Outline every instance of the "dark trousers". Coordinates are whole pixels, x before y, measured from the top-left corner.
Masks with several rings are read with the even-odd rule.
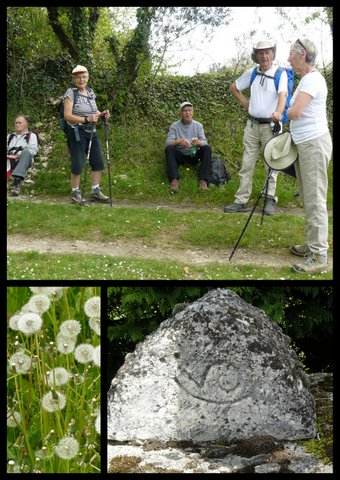
[[[177,179],[179,178],[178,167],[179,165],[183,165],[186,161],[191,164],[197,164],[200,160],[199,179],[202,180],[207,180],[209,173],[211,169],[211,147],[207,145],[200,147],[197,151],[195,157],[192,157],[187,155],[183,155],[175,146],[170,145],[166,147],[165,151],[168,173],[170,180]]]
[[[67,140],[71,158],[71,173],[75,175],[80,175],[83,167],[85,156],[88,152],[89,144],[91,133],[83,128],[78,126],[79,140],[77,140],[74,129],[68,126],[67,133]],[[104,160],[98,138],[96,132],[94,132],[92,140],[91,150],[90,152],[89,161],[92,171],[104,171]]]

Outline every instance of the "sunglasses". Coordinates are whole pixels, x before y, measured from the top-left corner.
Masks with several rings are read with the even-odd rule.
[[[307,50],[303,43],[302,43],[300,39],[297,39],[295,43],[301,44],[299,45],[303,47],[303,48],[306,52],[307,54]]]

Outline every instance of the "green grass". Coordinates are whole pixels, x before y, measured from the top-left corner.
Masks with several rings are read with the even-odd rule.
[[[12,253],[8,254],[8,279],[90,279],[140,279],[229,278],[297,278],[289,273],[289,269],[271,268],[264,265],[260,267],[254,265],[238,266],[228,260],[229,254],[239,238],[248,217],[248,213],[228,215],[218,210],[198,209],[189,210],[181,209],[123,207],[115,206],[111,209],[108,205],[97,205],[86,208],[65,204],[50,204],[25,202],[10,200],[8,204],[8,233],[24,236],[28,238],[48,238],[52,240],[69,241],[81,240],[90,242],[94,245],[90,254],[85,255],[65,253],[66,254]],[[269,260],[271,254],[285,255],[291,242],[302,243],[304,239],[304,217],[288,213],[265,217],[261,226],[261,213],[255,213],[244,233],[238,248],[253,255],[266,254]],[[154,259],[122,258],[114,258],[107,254],[96,254],[96,242],[114,245],[115,239],[134,242],[138,245],[157,248],[164,253],[163,258]],[[189,262],[177,262],[171,255],[171,251],[182,252],[198,249],[205,253],[220,253],[221,259],[225,258],[225,264],[208,265],[199,267]],[[332,278],[330,274],[315,276],[322,278]],[[190,273],[185,273],[184,267],[189,267]],[[233,259],[237,259],[237,250]]]
[[[224,152],[231,180],[227,185],[209,188],[207,192],[199,191],[197,167],[180,166],[180,190],[177,195],[170,192],[165,163],[164,146],[167,131],[172,119],[167,124],[141,118],[123,120],[120,125],[110,125],[109,138],[113,208],[103,205],[94,205],[86,209],[68,204],[70,193],[70,161],[64,134],[51,123],[46,124],[48,139],[52,147],[46,156],[42,148],[36,164],[37,168],[33,183],[24,183],[23,194],[41,199],[42,204],[26,201],[8,201],[8,234],[21,234],[28,238],[48,238],[62,240],[86,240],[93,242],[113,242],[117,239],[142,243],[170,252],[167,263],[161,259],[141,260],[134,258],[121,258],[129,265],[125,271],[117,267],[115,271],[101,273],[101,256],[92,254],[83,259],[84,264],[91,258],[86,270],[78,264],[79,277],[74,267],[78,254],[48,255],[53,264],[40,269],[40,264],[46,260],[38,254],[9,254],[8,278],[30,278],[30,270],[34,279],[61,278],[188,278],[182,273],[183,265],[171,258],[171,248],[181,251],[197,249],[224,253],[233,248],[245,224],[248,214],[230,215],[223,214],[223,206],[233,202],[235,193],[239,185],[238,173],[242,156],[242,138],[244,125],[238,117],[233,118],[221,111],[218,118],[202,119],[213,150],[220,150]],[[262,226],[258,214],[254,215],[239,245],[246,253],[278,254],[286,252],[290,243],[304,243],[304,218],[300,203],[294,196],[297,191],[296,179],[279,173],[277,185],[278,207],[285,208],[286,214],[266,217]],[[228,264],[224,267],[210,266],[203,269],[189,264],[192,278],[292,278],[288,272],[264,267],[260,268],[249,265],[249,269]],[[266,176],[262,161],[260,157],[254,172],[253,187],[250,205],[254,203],[263,187]],[[333,200],[332,185],[332,163],[329,172],[328,207],[332,211]],[[106,160],[101,185],[104,193],[109,194]],[[104,128],[98,128],[98,135],[105,154]],[[332,218],[330,218],[330,243],[332,248]],[[88,177],[85,198],[89,193],[90,181]],[[20,261],[26,270],[20,273]],[[315,277],[331,278],[331,274]],[[296,210],[300,215],[289,215]]]
[[[76,345],[87,344],[95,347],[100,345],[99,332],[92,329],[86,308],[86,302],[94,296],[97,303],[101,290],[97,287],[71,287],[60,289],[60,294],[43,292],[33,292],[27,287],[7,287],[7,313],[8,317],[7,338],[7,356],[8,360],[7,377],[7,464],[9,473],[100,473],[100,437],[96,420],[100,412],[100,368],[97,360],[84,363],[75,349],[67,353],[61,352],[57,337],[62,323],[66,320],[74,319],[79,326],[79,332],[74,341]],[[35,317],[41,317],[42,323],[39,329],[28,333],[16,323],[15,315],[20,317],[27,311],[34,312]],[[58,445],[66,439],[70,440],[78,444],[77,450],[71,453],[66,449],[68,458],[58,450]],[[65,399],[65,404],[51,411],[50,403],[46,404],[46,395]],[[63,368],[65,377],[61,384],[57,384],[53,373],[55,368]],[[17,356],[23,354],[28,360],[27,368],[18,370],[20,362]],[[40,309],[41,303],[29,303],[36,297],[43,300],[44,308]]]
[[[253,265],[236,265],[228,262],[228,256],[225,256],[225,264],[216,263],[200,266],[188,263],[183,263],[169,259],[169,261],[151,260],[117,257],[110,257],[106,255],[73,254],[41,254],[34,253],[25,253],[7,254],[7,274],[9,280],[42,279],[56,280],[60,279],[77,280],[199,280],[298,280],[319,280],[332,279],[332,272],[300,275],[294,273],[289,267],[272,267]]]
[[[127,200],[133,202],[170,202],[178,205],[189,202],[198,206],[214,206],[219,207],[234,201],[234,195],[239,185],[238,172],[241,164],[242,152],[242,134],[244,125],[237,119],[238,128],[231,128],[231,124],[221,120],[207,124],[207,135],[213,150],[222,150],[228,171],[231,175],[231,181],[225,187],[213,188],[205,194],[199,191],[197,167],[184,166],[180,168],[180,192],[176,195],[171,194],[167,175],[164,150],[166,134],[169,125],[154,124],[138,117],[135,122],[130,121],[117,126],[111,126],[109,132],[109,149],[113,200]],[[33,185],[26,184],[23,189],[25,194],[59,196],[68,196],[70,192],[70,159],[64,134],[53,126],[49,134],[53,147],[49,152],[47,162],[42,152],[42,158],[37,157],[37,174]],[[280,206],[286,206],[292,202],[297,189],[296,179],[281,173],[278,177],[277,192]],[[249,201],[255,201],[264,184],[266,176],[263,165],[263,159],[259,157],[254,173],[252,197]],[[108,195],[108,176],[105,149],[105,137],[103,128],[97,128],[105,160],[105,167],[102,180],[102,187]],[[328,205],[332,209],[332,166],[329,170],[330,187],[328,193]],[[89,177],[87,183],[89,189]]]

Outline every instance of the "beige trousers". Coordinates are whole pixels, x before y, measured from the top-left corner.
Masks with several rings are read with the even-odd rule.
[[[305,226],[306,242],[312,252],[316,254],[327,254],[328,246],[328,226],[327,195],[328,181],[327,170],[332,153],[332,142],[329,132],[317,138],[297,145],[299,156],[295,164],[295,167],[299,189],[299,193],[303,204],[305,215]]]
[[[272,129],[270,124],[259,124],[248,120],[244,131],[243,143],[244,149],[241,168],[239,172],[240,184],[235,196],[235,202],[237,203],[244,204],[248,202],[252,190],[253,176],[254,169],[259,153],[260,147],[264,147],[267,142],[273,137]],[[272,170],[268,183],[268,196],[274,198],[277,202],[277,198],[275,195],[277,180],[277,176],[278,172]],[[266,172],[268,173],[268,167],[265,163]]]

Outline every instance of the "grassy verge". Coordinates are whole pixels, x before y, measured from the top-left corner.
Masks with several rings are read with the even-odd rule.
[[[296,274],[290,273],[289,268],[271,268],[265,265],[259,267],[251,263],[247,266],[239,266],[228,262],[227,251],[231,252],[244,227],[248,214],[238,214],[228,215],[218,210],[195,210],[136,207],[110,207],[106,205],[97,205],[86,208],[65,204],[53,204],[8,201],[8,235],[20,234],[28,238],[49,238],[67,241],[79,239],[91,243],[93,250],[89,255],[67,254],[12,253],[8,255],[8,279],[40,279],[212,279],[236,279],[245,278],[264,279],[297,278]],[[265,218],[261,226],[261,214],[255,213],[242,238],[239,248],[255,256],[259,254],[266,255],[285,255],[291,242],[304,243],[304,216],[291,213],[279,214]],[[109,255],[96,254],[96,243],[110,243],[114,245],[115,240],[123,240],[160,249],[164,254],[164,258],[153,259],[121,258],[114,258]],[[182,252],[196,250],[206,253],[220,253],[225,262],[200,266],[175,260],[171,255],[171,251]],[[315,278],[331,278],[331,273],[315,275]]]
[[[311,280],[319,280],[332,279],[332,273],[297,275],[288,267],[272,267],[253,265],[242,266],[229,263],[227,256],[225,265],[214,263],[202,266],[170,260],[164,261],[114,257],[84,254],[73,255],[69,254],[41,254],[34,253],[23,253],[9,254],[7,258],[7,274],[9,279],[23,280],[27,279],[72,280],[199,280],[300,280],[304,279]]]
[[[234,201],[234,196],[239,184],[238,172],[240,167],[242,155],[242,141],[243,123],[234,131],[229,124],[221,121],[212,129],[208,138],[213,150],[221,150],[232,180],[225,187],[211,188],[205,195],[198,189],[198,168],[186,165],[180,168],[180,191],[176,196],[170,193],[166,168],[164,150],[164,143],[169,125],[154,125],[140,119],[133,124],[128,123],[118,126],[111,126],[109,134],[109,149],[113,200],[127,200],[135,202],[143,202],[148,201],[161,202],[165,201],[180,205],[187,202],[199,206],[214,206],[219,207]],[[42,150],[36,164],[37,168],[33,184],[25,184],[22,191],[26,194],[57,196],[68,196],[70,192],[70,159],[64,135],[61,131],[55,131],[55,124],[50,135],[51,148],[46,155]],[[296,179],[280,173],[278,177],[277,190],[279,205],[284,207],[290,204],[297,189]],[[260,156],[254,172],[252,202],[256,199],[265,182],[265,173],[262,160]],[[105,167],[102,180],[102,187],[108,195],[108,180],[107,163],[105,159]],[[105,154],[105,138],[103,129],[98,127],[98,136]],[[332,209],[332,187],[328,191],[328,206]],[[329,170],[329,180],[332,185],[332,165]]]

